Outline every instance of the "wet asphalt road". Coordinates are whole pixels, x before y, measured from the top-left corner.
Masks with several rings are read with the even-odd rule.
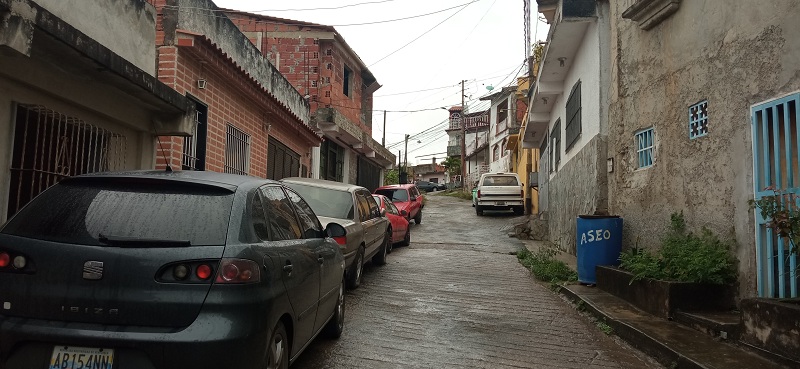
[[[477,217],[469,201],[434,194],[429,196],[423,212],[422,224],[412,226],[412,245],[394,249],[384,267],[365,266],[364,280],[360,288],[347,294],[345,328],[341,339],[317,338],[291,368],[606,368],[657,368],[641,354],[599,331],[595,324],[543,284],[536,282],[512,254],[523,244],[518,240],[507,236],[509,226],[519,219],[509,213],[488,213],[483,217]]]

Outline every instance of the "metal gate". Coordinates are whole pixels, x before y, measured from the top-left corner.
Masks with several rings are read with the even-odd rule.
[[[64,178],[71,176],[94,172],[125,169],[125,165],[127,145],[125,137],[108,130],[92,125],[76,118],[59,113],[40,105],[17,104],[16,109],[12,161],[10,169],[11,178],[8,199],[8,216],[10,217],[37,195]]]
[[[794,94],[753,107],[751,113],[753,140],[754,178],[754,191],[756,200],[775,195],[775,191],[785,194],[800,194],[800,170],[798,161],[800,128],[797,123],[800,94]],[[757,286],[759,297],[798,297],[797,252],[792,253],[789,240],[778,236],[774,231],[766,226],[766,221],[756,208],[756,231]]]
[[[380,186],[380,167],[372,163],[364,157],[360,156],[358,158],[357,184],[366,188],[371,192],[372,192]]]

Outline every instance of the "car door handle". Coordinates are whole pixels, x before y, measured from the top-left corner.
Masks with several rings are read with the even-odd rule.
[[[321,256],[319,256],[317,260],[319,264],[323,264],[324,262],[324,258]]]
[[[283,270],[286,272],[292,272],[293,268],[293,265],[287,261],[287,264],[283,266]]]

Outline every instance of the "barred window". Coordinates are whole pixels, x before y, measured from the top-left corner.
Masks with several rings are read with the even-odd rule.
[[[228,123],[226,131],[225,161],[224,172],[234,174],[247,175],[249,167],[250,141],[250,136],[243,131]]]
[[[566,104],[566,117],[567,123],[565,128],[566,132],[566,151],[569,151],[575,143],[582,132],[581,111],[581,81],[578,81],[573,87]]]
[[[637,152],[637,168],[641,169],[651,167],[654,161],[653,148],[654,150],[654,131],[653,127],[651,127],[635,133],[635,137]]]
[[[708,135],[708,104],[707,99],[689,107],[689,135],[690,139],[694,139]]]

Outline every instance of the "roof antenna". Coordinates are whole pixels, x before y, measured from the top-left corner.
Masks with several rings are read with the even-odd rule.
[[[161,153],[165,162],[166,167],[165,171],[167,172],[171,172],[173,171],[169,163],[169,161],[163,148],[163,146],[160,139],[160,135],[158,135],[156,128],[156,123],[157,122],[153,121],[153,130],[158,142]]]

